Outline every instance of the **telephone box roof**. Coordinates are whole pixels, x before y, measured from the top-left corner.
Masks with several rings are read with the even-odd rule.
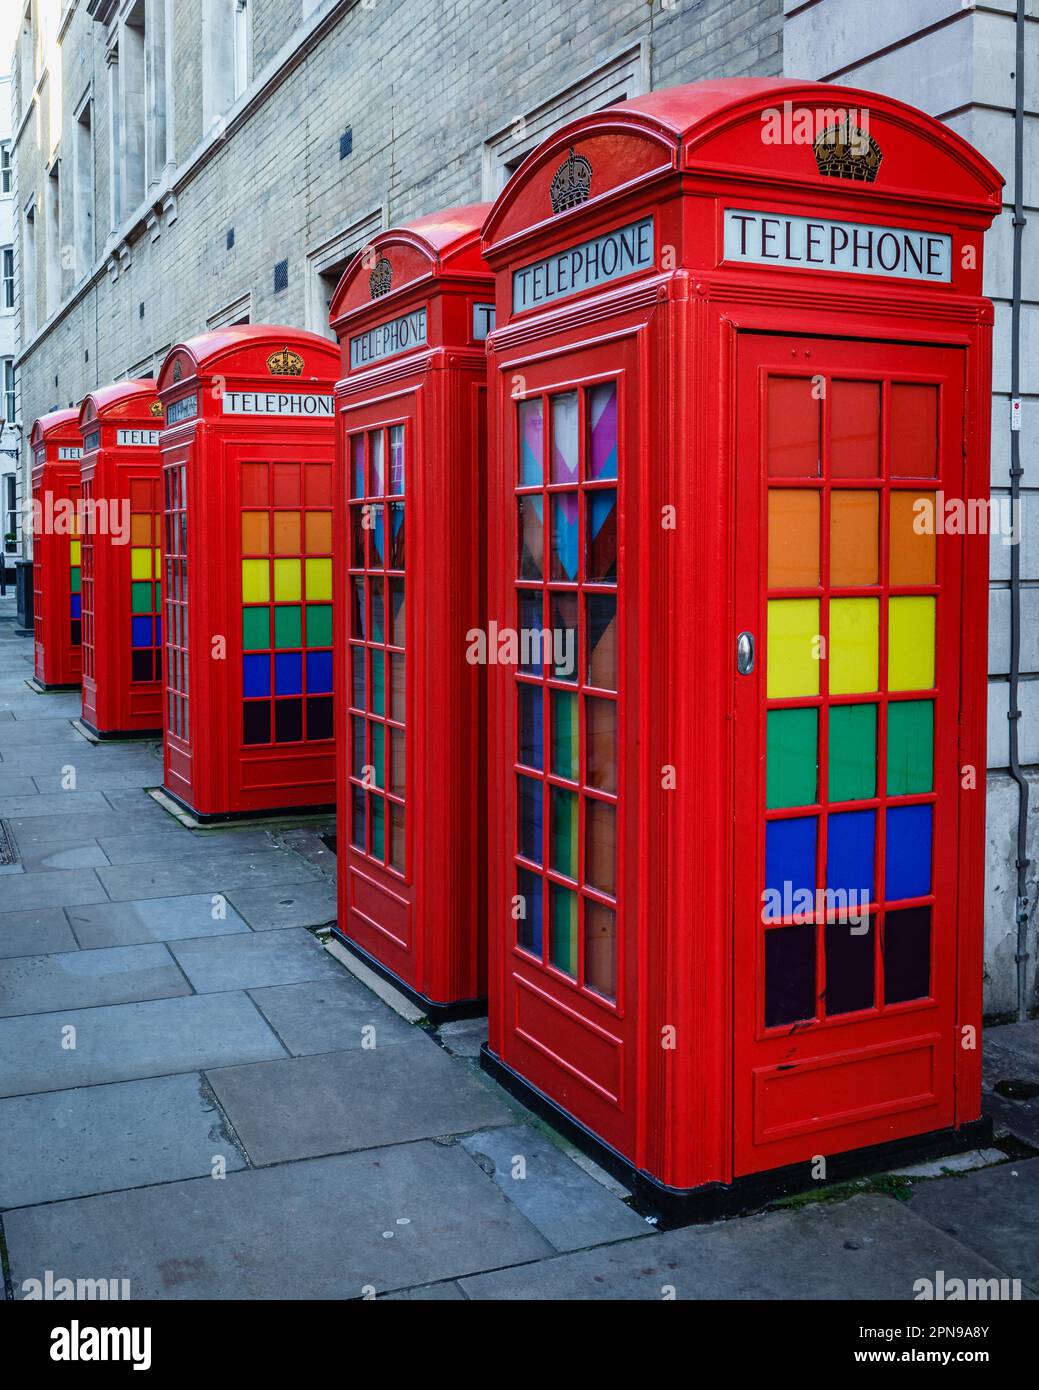
[[[75,435],[78,428],[79,410],[74,408],[51,411],[41,416],[36,420],[32,428],[30,439],[32,446],[44,442],[54,434],[61,433]]]
[[[157,399],[156,384],[152,379],[132,379],[109,384],[87,394],[82,401],[78,414],[80,427],[89,420],[140,416],[149,413],[151,404]]]
[[[302,349],[309,353],[317,353],[323,364],[323,370],[302,372],[303,377],[334,377],[338,366],[338,349],[335,343],[314,333],[285,325],[267,324],[249,324],[224,327],[191,337],[173,346],[167,354],[158,376],[157,389],[162,392],[173,386],[172,371],[174,361],[188,357],[190,368],[180,380],[222,373],[252,375],[256,373],[256,364],[249,356],[264,347]]]

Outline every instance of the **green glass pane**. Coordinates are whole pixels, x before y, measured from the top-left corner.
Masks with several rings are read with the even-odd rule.
[[[384,802],[382,796],[369,792],[369,799],[371,834],[371,846],[370,853],[373,858],[380,860],[385,860],[384,815]]]
[[[382,652],[371,652],[371,712],[381,715],[385,714],[384,658]]]
[[[577,695],[569,692],[553,690],[551,694],[552,728],[552,770],[555,775],[574,781],[578,780],[579,740],[578,734]]]
[[[829,712],[829,799],[834,802],[871,798],[876,794],[876,706],[872,704],[832,706]]]
[[[77,594],[81,592],[81,572],[79,567],[70,567],[70,593]]]
[[[380,723],[371,722],[371,753],[375,784],[381,789],[385,789],[385,735],[384,726]]]
[[[575,792],[553,787],[551,794],[551,812],[552,816],[551,867],[570,878],[577,879],[578,798]]]
[[[270,634],[269,611],[268,607],[248,607],[243,609],[242,622],[243,646],[244,650],[265,650],[270,648]]]
[[[277,649],[302,647],[302,630],[301,609],[300,605],[276,606],[274,612],[274,644]]]
[[[768,809],[814,804],[817,796],[817,738],[818,714],[815,708],[773,710],[767,714],[766,804]]]
[[[306,611],[306,635],[308,647],[331,647],[333,642],[332,631],[332,605],[308,605]]]
[[[933,701],[906,701],[889,703],[888,709],[887,789],[888,795],[900,795],[931,791],[933,787]]]
[[[551,947],[550,958],[553,965],[575,978],[577,971],[577,895],[572,890],[553,884],[551,890]]]
[[[152,585],[146,582],[132,582],[132,612],[136,614],[149,613],[154,612],[153,605]]]

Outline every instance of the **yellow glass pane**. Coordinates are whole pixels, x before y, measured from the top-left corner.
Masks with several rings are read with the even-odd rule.
[[[306,550],[313,554],[330,553],[332,548],[332,513],[325,511],[311,511],[306,513],[305,520]]]
[[[77,566],[81,564],[81,541],[72,541],[70,544],[70,565]]]
[[[151,549],[134,547],[131,551],[131,579],[144,581],[153,579],[152,572],[153,562]]]
[[[935,494],[896,490],[890,494],[890,539],[889,558],[890,582],[892,586],[934,585],[936,573]]]
[[[276,559],[274,563],[274,601],[298,601],[301,597],[301,569],[299,559]]]
[[[242,560],[242,598],[245,603],[267,603],[270,597],[269,574],[269,562],[265,560]]]
[[[308,600],[332,600],[332,564],[330,559],[306,559],[306,588]]]
[[[157,548],[154,551],[154,579],[161,579],[162,573],[162,550]]]
[[[131,515],[131,545],[136,546],[150,546],[153,542],[153,526],[151,514],[139,513]]]
[[[835,586],[863,586],[878,584],[879,493],[875,491],[835,490],[831,493],[830,583]]]
[[[899,691],[933,688],[935,676],[935,598],[928,596],[913,597],[894,597],[889,600],[888,621],[888,681],[889,689]]]
[[[269,536],[268,513],[244,511],[242,515],[242,552],[247,555],[266,555],[269,551]]]
[[[831,600],[829,615],[829,691],[834,694],[840,694],[877,691],[878,685],[879,617],[879,601],[874,598],[836,598]]]
[[[770,699],[819,694],[818,636],[819,632],[819,601],[815,599],[780,599],[768,601],[767,670],[767,694]]]
[[[768,584],[770,588],[793,588],[816,587],[819,581],[820,529],[820,495],[816,489],[792,489],[770,488],[768,496]]]
[[[296,511],[275,511],[274,516],[274,553],[284,555],[298,555],[300,551],[301,531],[300,513]]]

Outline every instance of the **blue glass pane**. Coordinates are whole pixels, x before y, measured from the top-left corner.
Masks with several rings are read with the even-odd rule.
[[[771,821],[766,826],[766,858],[765,883],[766,893],[779,893],[780,907],[765,901],[763,916],[769,918],[791,915],[797,906],[790,906],[794,894],[805,889],[814,895],[816,884],[816,819],[811,817]]]
[[[576,581],[578,566],[578,493],[567,492],[552,496],[552,579],[564,581]]]
[[[542,952],[542,880],[540,876],[528,870],[517,867],[517,895],[521,900],[522,915],[517,918],[517,944],[522,948],[540,956]]]
[[[932,808],[928,805],[889,807],[887,814],[886,857],[886,896],[889,901],[913,898],[928,895],[931,889]]]
[[[243,693],[245,697],[270,696],[270,656],[265,654],[245,654],[243,658]]]
[[[328,651],[317,651],[307,653],[307,688],[309,694],[318,694],[332,692],[332,653]]]
[[[162,646],[162,618],[157,616],[155,619],[155,646]]]
[[[302,654],[298,652],[277,652],[275,656],[275,695],[293,695],[300,694],[302,689]]]
[[[82,600],[80,594],[75,594],[71,596],[71,617],[74,619],[80,619],[82,616]]]
[[[857,895],[846,906],[860,906],[872,899],[874,890],[875,811],[855,811],[830,816],[827,829],[827,888]]]
[[[133,617],[132,622],[132,646],[139,648],[152,646],[153,622],[152,617]]]

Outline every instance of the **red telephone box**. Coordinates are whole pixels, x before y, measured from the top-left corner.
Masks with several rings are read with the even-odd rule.
[[[486,204],[443,210],[380,235],[348,266],[329,310],[342,347],[342,376],[337,386],[336,614],[339,841],[339,936],[437,1019],[481,1011],[485,992],[483,748],[482,672],[469,639],[484,623],[483,526],[486,382],[484,339],[493,322],[493,281],[480,255],[479,234]]]
[[[166,522],[166,662],[164,790],[201,819],[229,818],[298,807],[323,808],[334,804],[332,670],[332,483],[334,444],[333,390],[338,359],[336,345],[313,334],[279,326],[247,325],[208,332],[171,349],[157,383],[166,414],[162,445]]]
[[[33,514],[34,677],[31,683],[41,690],[78,689],[82,674],[81,539],[79,534],[80,464],[82,449],[77,410],[54,411],[36,420],[29,440],[33,455],[32,490]]]
[[[762,1174],[804,1182],[814,1155],[844,1156],[829,1171],[878,1160],[872,1146],[976,1142],[980,1097],[987,540],[947,521],[966,499],[987,499],[992,307],[982,296],[982,236],[1000,206],[1000,175],[951,129],[889,97],[827,85],[769,79],[694,84],[647,95],[568,124],[530,155],[498,199],[484,227],[484,254],[497,274],[498,325],[489,344],[494,466],[489,485],[489,620],[533,638],[516,664],[489,667],[490,1070],[590,1140],[632,1181],[675,1203],[710,1184],[735,1202]]]
[[[82,506],[82,725],[99,738],[156,736],[161,733],[161,604],[160,593],[162,526],[160,461],[158,447],[161,409],[151,380],[123,380],[86,395],[80,407]]]

